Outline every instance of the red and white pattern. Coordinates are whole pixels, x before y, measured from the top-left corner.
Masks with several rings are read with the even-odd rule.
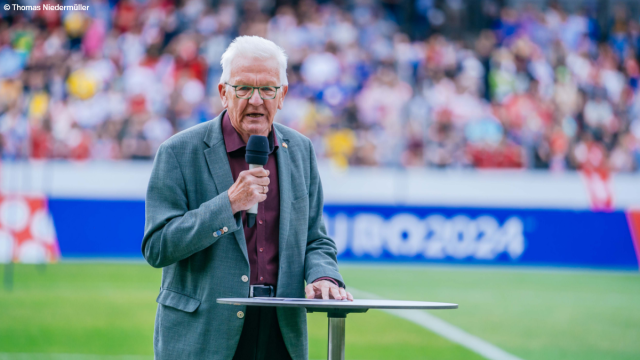
[[[590,201],[591,209],[595,211],[613,211],[614,201],[613,192],[611,186],[611,175],[607,169],[596,169],[584,168],[582,171],[582,175],[587,187]]]
[[[59,259],[60,253],[52,217],[47,206],[47,200],[44,196],[30,195],[16,195],[0,194],[0,263],[16,262],[27,263],[39,263],[54,262]]]

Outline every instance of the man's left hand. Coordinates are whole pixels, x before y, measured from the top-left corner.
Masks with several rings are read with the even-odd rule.
[[[322,280],[308,285],[305,287],[306,298],[311,299],[325,299],[346,300],[353,301],[353,296],[343,288],[338,287],[338,286],[331,282],[326,280]]]

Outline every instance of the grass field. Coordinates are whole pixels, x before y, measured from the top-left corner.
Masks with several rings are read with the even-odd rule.
[[[523,359],[640,359],[640,275],[633,273],[558,271],[474,267],[380,266],[344,265],[341,270],[348,286],[387,298],[452,302],[461,304],[459,310],[435,311],[431,313]],[[152,359],[152,332],[161,272],[144,264],[88,263],[63,263],[44,267],[16,265],[14,271],[15,284],[12,291],[0,290],[0,360],[34,359],[109,360],[135,360]],[[478,355],[415,324],[380,311],[371,311],[366,314],[351,314],[347,321],[347,359],[481,359]],[[310,359],[326,359],[326,315],[309,314]]]

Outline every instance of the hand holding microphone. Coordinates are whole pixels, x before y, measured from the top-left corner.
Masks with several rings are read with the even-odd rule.
[[[252,227],[255,223],[255,219],[257,214],[258,203],[266,200],[269,182],[269,171],[262,167],[267,163],[269,151],[268,137],[256,135],[252,135],[247,143],[245,159],[249,165],[250,169],[240,173],[235,183],[229,188],[228,193],[233,214],[237,213],[238,211],[247,210],[248,227]]]

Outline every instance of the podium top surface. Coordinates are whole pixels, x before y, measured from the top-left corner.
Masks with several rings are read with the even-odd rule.
[[[383,300],[379,300],[357,299],[353,301],[341,300],[328,300],[316,299],[294,298],[263,298],[258,297],[254,298],[220,298],[216,301],[221,304],[255,306],[282,307],[303,307],[308,309],[329,310],[356,310],[379,309],[457,309],[459,304],[447,303],[411,301]]]

